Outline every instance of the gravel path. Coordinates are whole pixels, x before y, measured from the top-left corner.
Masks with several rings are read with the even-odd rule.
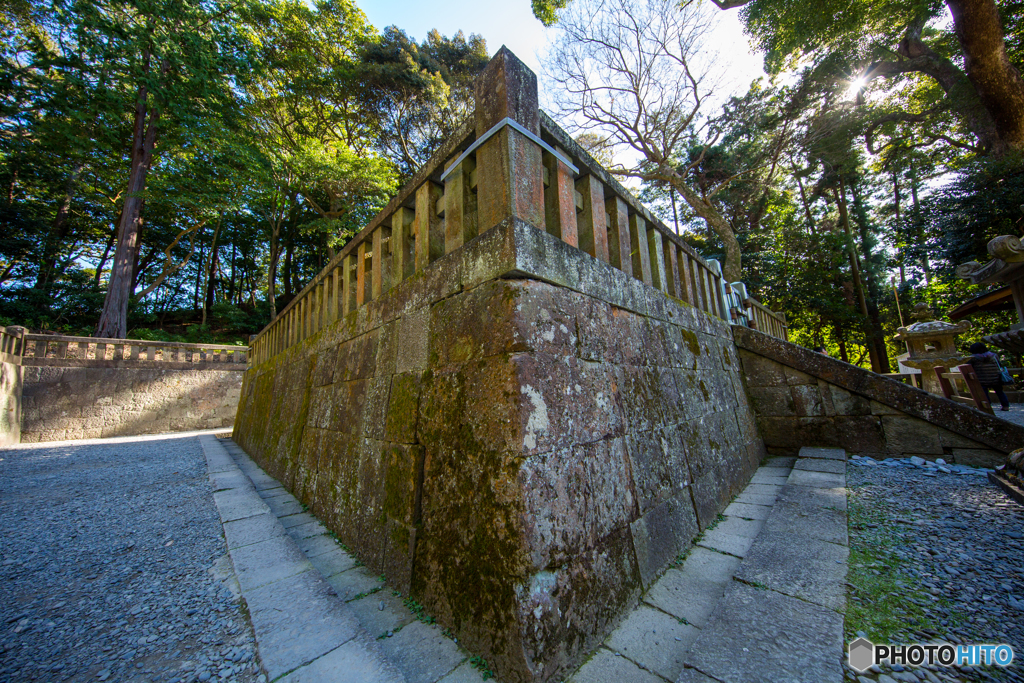
[[[852,555],[850,581],[863,587],[876,577],[883,586],[890,579],[896,591],[860,601],[865,610],[887,609],[896,627],[889,642],[1009,643],[1015,649],[1015,662],[1006,670],[995,667],[945,669],[898,671],[858,678],[847,668],[847,680],[903,680],[1024,681],[1024,508],[1013,502],[983,476],[950,474],[927,476],[924,469],[858,465],[852,460],[846,470],[850,505],[850,547],[866,554]],[[858,591],[851,586],[851,608],[856,608]],[[847,629],[851,631],[851,614],[848,610]],[[865,563],[865,555],[875,556]],[[847,633],[848,641],[857,634]]]
[[[0,681],[260,681],[252,631],[233,593],[234,583],[201,449],[194,437],[101,444],[63,444],[52,447],[0,451],[0,673]]]

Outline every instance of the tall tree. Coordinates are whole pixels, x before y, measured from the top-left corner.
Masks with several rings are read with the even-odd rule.
[[[245,41],[235,22],[235,6],[225,1],[202,2],[198,0],[148,0],[144,2],[78,0],[70,3],[58,2],[55,7],[57,21],[66,27],[63,37],[66,48],[60,58],[70,75],[86,84],[106,78],[131,103],[131,125],[126,137],[130,142],[130,156],[117,230],[117,237],[106,297],[96,332],[97,336],[119,338],[126,336],[128,304],[132,294],[135,258],[138,252],[147,180],[154,164],[158,141],[168,128],[187,125],[205,117],[229,115],[236,105],[233,77],[245,73]]]
[[[741,247],[734,231],[713,200],[732,178],[704,187],[692,185],[687,175],[704,160],[703,150],[715,137],[701,117],[701,108],[712,86],[698,58],[713,18],[696,1],[679,4],[674,0],[607,0],[578,0],[559,15],[560,32],[548,56],[549,71],[556,84],[555,99],[563,115],[582,131],[596,133],[638,158],[634,165],[609,169],[611,173],[670,185],[721,240],[725,253],[723,269],[729,282],[741,278]],[[686,156],[692,147],[702,148],[700,153]]]

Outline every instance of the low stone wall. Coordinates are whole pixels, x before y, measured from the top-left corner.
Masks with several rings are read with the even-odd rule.
[[[729,326],[518,220],[511,218],[300,343],[247,371],[233,438],[266,470],[280,480],[374,571],[421,603],[469,649],[483,655],[505,681],[554,680],[599,643],[642,592],[749,479],[764,453],[743,388]]]
[[[0,361],[0,446],[6,446],[19,443],[21,435],[21,406],[22,384],[22,369],[21,364],[4,359]]]
[[[1024,429],[993,416],[790,343],[739,326],[733,330],[743,367],[747,388],[765,446],[770,453],[793,454],[802,446],[843,447],[850,453],[882,458],[915,455],[931,460],[939,458],[966,465],[992,467],[1003,463],[1007,453],[1024,445]]]
[[[227,427],[233,425],[245,365],[135,362],[130,361],[46,360],[46,366],[34,366],[32,358],[26,356],[22,392],[21,443],[133,435]]]

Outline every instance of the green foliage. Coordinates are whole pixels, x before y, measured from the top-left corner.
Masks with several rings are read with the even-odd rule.
[[[154,0],[142,4],[125,0],[26,0],[0,5],[0,85],[4,90],[0,111],[0,317],[35,328],[89,335],[95,328],[110,273],[116,225],[125,197],[134,107],[139,100],[158,116],[156,152],[148,176],[127,326],[137,338],[243,342],[285,305],[326,262],[388,202],[418,160],[472,109],[472,79],[488,59],[485,43],[479,36],[446,38],[434,32],[420,45],[394,27],[379,35],[351,0],[306,3],[295,0]],[[419,126],[415,135],[394,127],[397,108]],[[399,138],[416,146],[413,160],[400,149]]]

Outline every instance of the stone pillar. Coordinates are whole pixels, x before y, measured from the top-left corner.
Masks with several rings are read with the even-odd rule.
[[[482,234],[510,216],[515,216],[541,229],[545,229],[545,215],[541,148],[522,134],[506,126],[476,149],[478,217],[478,233]],[[475,82],[476,105],[475,122],[477,135],[481,136],[505,118],[510,118],[535,135],[540,135],[537,80],[534,73],[503,45]]]

